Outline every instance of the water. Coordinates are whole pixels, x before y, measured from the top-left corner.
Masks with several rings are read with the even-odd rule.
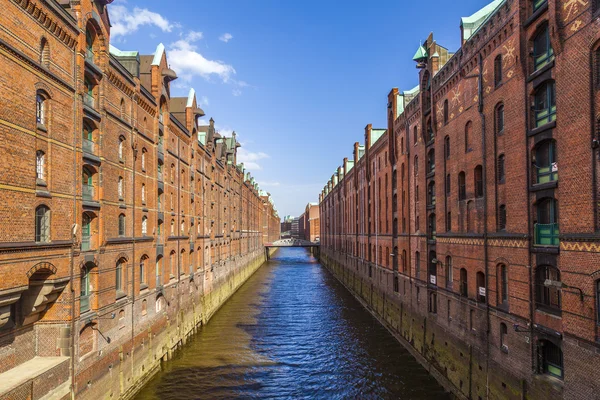
[[[279,250],[271,261],[261,267],[219,311],[212,319],[138,395],[135,400],[159,399],[164,400],[253,398],[334,399],[358,398],[363,399],[450,399],[441,387],[427,372],[349,293],[341,284],[304,249],[287,248]]]

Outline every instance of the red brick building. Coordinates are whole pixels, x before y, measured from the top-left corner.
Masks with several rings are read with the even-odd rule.
[[[269,195],[263,192],[236,159],[238,141],[216,133],[212,119],[209,126],[199,126],[197,118],[204,115],[191,88],[188,97],[172,97],[170,84],[178,75],[168,67],[167,53],[161,43],[153,55],[141,55],[135,51],[123,52],[110,45],[110,26],[107,0],[57,1],[2,0],[0,43],[1,98],[0,103],[0,153],[4,161],[0,169],[0,219],[5,229],[0,230],[0,399],[41,398],[45,393],[94,399],[129,395],[201,324],[205,322],[266,257],[262,243],[279,239],[279,218]]]
[[[319,240],[320,234],[320,223],[319,225],[320,218],[319,211],[319,207],[318,203],[308,203],[305,209],[305,211],[301,217],[301,221],[302,226],[301,230],[303,234],[300,239],[308,240],[313,242]]]
[[[594,367],[600,352],[600,221],[599,182],[600,80],[600,29],[597,23],[600,3],[593,1],[555,0],[496,0],[461,22],[462,47],[452,54],[430,35],[414,56],[418,68],[417,87],[408,91],[393,90],[388,94],[387,131],[378,131],[367,126],[364,145],[355,144],[353,158],[345,159],[320,195],[322,259],[398,336],[422,363],[426,363],[443,384],[462,398],[598,398],[600,374]]]

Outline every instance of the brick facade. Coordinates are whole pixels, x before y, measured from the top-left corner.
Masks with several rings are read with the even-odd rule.
[[[184,98],[171,97],[171,83],[178,75],[168,68],[167,55],[161,43],[153,55],[123,52],[111,46],[107,1],[2,0],[3,17],[0,32],[0,67],[3,95],[0,101],[0,152],[4,161],[0,167],[0,220],[5,229],[0,229],[0,374],[28,363],[35,357],[65,357],[67,367],[54,383],[56,387],[70,380],[72,393],[83,398],[120,397],[131,393],[199,324],[203,323],[265,258],[263,243],[279,239],[279,218],[269,194],[261,190],[236,159],[238,143],[235,137],[220,137],[211,118],[210,126],[198,126],[198,117],[205,115],[197,105],[194,89]]]
[[[420,360],[429,365],[444,384],[462,398],[597,398],[600,376],[594,366],[599,354],[599,259],[600,248],[598,159],[600,31],[597,24],[597,2],[564,0],[497,0],[461,22],[462,47],[452,54],[430,35],[414,57],[419,69],[417,88],[407,91],[392,90],[388,96],[388,125],[383,134],[367,125],[364,145],[355,144],[353,157],[344,161],[320,194],[322,260],[395,331]]]

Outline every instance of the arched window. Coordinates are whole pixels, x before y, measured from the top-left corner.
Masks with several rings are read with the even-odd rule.
[[[50,50],[48,42],[46,38],[42,38],[40,48],[40,64],[44,67],[49,68],[50,64]]]
[[[418,175],[419,165],[418,161],[418,157],[419,156],[415,155],[414,162],[414,175],[416,176]]]
[[[541,28],[540,28],[536,34],[533,39],[533,61],[534,71],[539,70],[554,59],[554,55],[553,50],[551,46],[549,33],[548,24],[546,24]]]
[[[445,158],[446,160],[450,159],[451,150],[450,147],[450,140],[449,136],[446,136],[444,139],[444,150]]]
[[[472,150],[470,140],[471,140],[472,132],[472,122],[468,121],[465,127],[464,137],[465,153],[466,153]]]
[[[502,154],[498,156],[497,169],[497,173],[498,183],[503,184],[501,183],[505,183],[505,156],[506,155]]]
[[[122,119],[125,119],[126,115],[126,109],[124,100],[122,97],[120,104],[120,115]]]
[[[434,251],[430,251],[429,254],[429,263],[428,272],[429,276],[428,279],[429,283],[436,285],[437,285],[437,263],[436,252]]]
[[[428,153],[427,173],[434,173],[435,171],[435,151],[432,147]]]
[[[484,192],[483,187],[483,178],[482,165],[477,165],[474,171],[474,180],[475,196],[479,198],[483,196]]]
[[[46,205],[41,205],[36,208],[35,213],[35,242],[50,242],[50,210]]]
[[[124,182],[123,177],[120,176],[118,179],[118,194],[119,200],[122,200],[124,197]]]
[[[537,145],[535,149],[534,159],[536,171],[536,183],[539,184],[558,180],[558,171],[556,147],[556,142],[553,140],[545,140]]]
[[[126,226],[125,214],[120,214],[118,218],[118,232],[119,236],[125,236]]]
[[[123,259],[119,259],[116,264],[115,277],[115,286],[117,291],[122,291],[123,289],[123,268],[126,264],[126,261]]]
[[[555,283],[560,282],[560,273],[558,269],[552,266],[546,265],[542,265],[537,268],[536,273],[535,285],[536,287],[536,304],[538,308],[550,310],[556,312],[560,312],[561,306],[561,296],[560,289],[551,283]],[[546,285],[546,281],[550,281],[548,285]]]
[[[45,180],[45,154],[43,151],[39,150],[36,153],[36,179],[43,181]]]
[[[548,340],[539,340],[538,347],[541,362],[540,368],[540,372],[554,376],[562,379],[564,374],[563,365],[563,355],[560,347]]]
[[[503,134],[504,132],[504,106],[501,102],[496,108],[495,113],[495,133],[499,136]]]
[[[450,289],[452,288],[453,278],[453,270],[452,257],[450,256],[446,256],[445,263],[445,268],[446,284],[446,288]]]
[[[552,246],[559,246],[558,206],[558,202],[552,198],[545,198],[538,201],[537,205],[537,215],[538,219],[535,225],[535,245]]]
[[[497,55],[494,61],[494,79],[495,87],[498,87],[502,82],[503,77],[502,74],[503,74],[502,67],[502,54],[498,54],[500,55]]]
[[[446,231],[449,232],[452,230],[452,221],[451,212],[449,211],[446,216]]]
[[[507,268],[505,264],[499,264],[497,268],[498,292],[498,305],[506,307],[508,306],[508,272]]]
[[[155,272],[156,280],[156,285],[157,287],[162,285],[163,267],[163,258],[162,256],[158,256],[156,260]]]
[[[555,81],[547,81],[537,88],[534,94],[534,127],[539,127],[556,120],[556,110],[555,87]]]
[[[406,250],[403,250],[402,254],[403,272],[406,273],[407,273],[407,262],[408,262],[407,258],[407,254]]]
[[[86,57],[85,55],[86,61],[88,61],[94,64],[94,42],[95,36],[93,31],[89,25],[86,31]]]
[[[413,132],[413,144],[416,145],[418,141],[418,128],[419,127],[415,126]]]
[[[82,139],[83,139],[82,145],[83,151],[87,152],[88,153],[94,153],[93,129],[89,124],[85,123],[83,125]]]
[[[141,165],[142,171],[145,171],[146,165],[146,155],[147,151],[144,147],[142,150],[141,159]]]
[[[173,164],[171,164],[171,172],[170,170],[171,178],[170,176],[171,180],[171,184],[172,183],[174,182],[175,174],[175,165]]]
[[[184,236],[183,235],[185,234],[185,222],[186,221],[182,220],[180,226],[180,235]]]
[[[141,198],[142,204],[145,204],[146,202],[146,197],[145,192],[146,192],[145,188],[145,184],[142,184],[141,187]]]
[[[506,206],[503,204],[499,206],[498,211],[498,231],[502,231],[506,230]]]
[[[90,275],[93,268],[93,264],[88,263],[81,268],[80,283],[80,312],[83,313],[90,310],[90,298],[91,294]]]
[[[170,277],[173,278],[176,276],[177,266],[177,260],[175,255],[175,251],[173,249],[170,254]]]
[[[486,300],[486,289],[485,276],[483,272],[480,271],[476,273],[477,295],[477,300],[480,302],[485,302]]]
[[[444,124],[447,124],[449,119],[449,112],[448,101],[449,100],[445,99],[443,105],[443,118]]]
[[[120,161],[123,161],[124,159],[124,155],[125,139],[122,135],[119,139],[118,152],[118,156]]]
[[[46,120],[47,106],[47,97],[44,92],[38,91],[36,95],[36,121],[39,126],[45,126],[47,121]]]
[[[147,283],[146,272],[146,261],[148,257],[144,255],[144,256],[141,257],[139,267],[139,276],[141,287],[141,289],[143,289],[142,285],[144,285]]]
[[[461,268],[460,273],[460,283],[459,281],[460,287],[460,295],[466,297],[468,297],[468,289],[467,272],[465,268]]]
[[[147,217],[145,216],[143,217],[142,218],[142,223],[141,228],[142,232],[142,236],[146,236],[147,234]]]
[[[466,198],[466,181],[465,174],[462,170],[458,176],[458,182],[459,196],[458,194],[459,200],[465,200]]]
[[[82,238],[81,247],[82,251],[90,250],[91,246],[92,228],[92,224],[93,216],[89,213],[85,212],[82,217]]]

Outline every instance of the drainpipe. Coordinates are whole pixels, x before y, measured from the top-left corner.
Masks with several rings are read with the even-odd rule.
[[[486,300],[486,388],[486,398],[489,398],[489,368],[490,342],[489,338],[490,334],[490,327],[491,323],[490,318],[489,295],[489,291],[488,242],[488,214],[487,171],[486,125],[485,120],[483,94],[483,57],[480,52],[479,58],[478,96],[479,100],[478,109],[481,121],[482,137],[482,151],[483,161],[482,170],[484,221],[483,228],[484,226],[484,260]]]
[[[71,399],[75,400],[75,309],[75,305],[74,270],[74,248],[76,241],[77,212],[77,185],[78,165],[77,160],[78,154],[76,150],[77,142],[77,103],[78,95],[77,60],[77,51],[73,51],[73,58],[74,96],[73,97],[74,104],[73,117],[73,128],[74,132],[73,141],[73,221],[71,233],[71,238],[72,242],[70,252],[70,267],[69,275],[70,279],[71,305],[71,319],[70,323],[71,327],[70,338],[70,375],[71,379],[70,390]]]
[[[594,232],[598,231],[598,202],[597,179],[597,159],[596,148],[598,148],[598,140],[595,136],[595,129],[596,124],[595,117],[595,102],[590,100],[590,129],[592,148],[592,190],[593,198]],[[594,99],[594,70],[590,68],[590,99]],[[593,62],[594,52],[590,52],[590,65],[594,65]]]

